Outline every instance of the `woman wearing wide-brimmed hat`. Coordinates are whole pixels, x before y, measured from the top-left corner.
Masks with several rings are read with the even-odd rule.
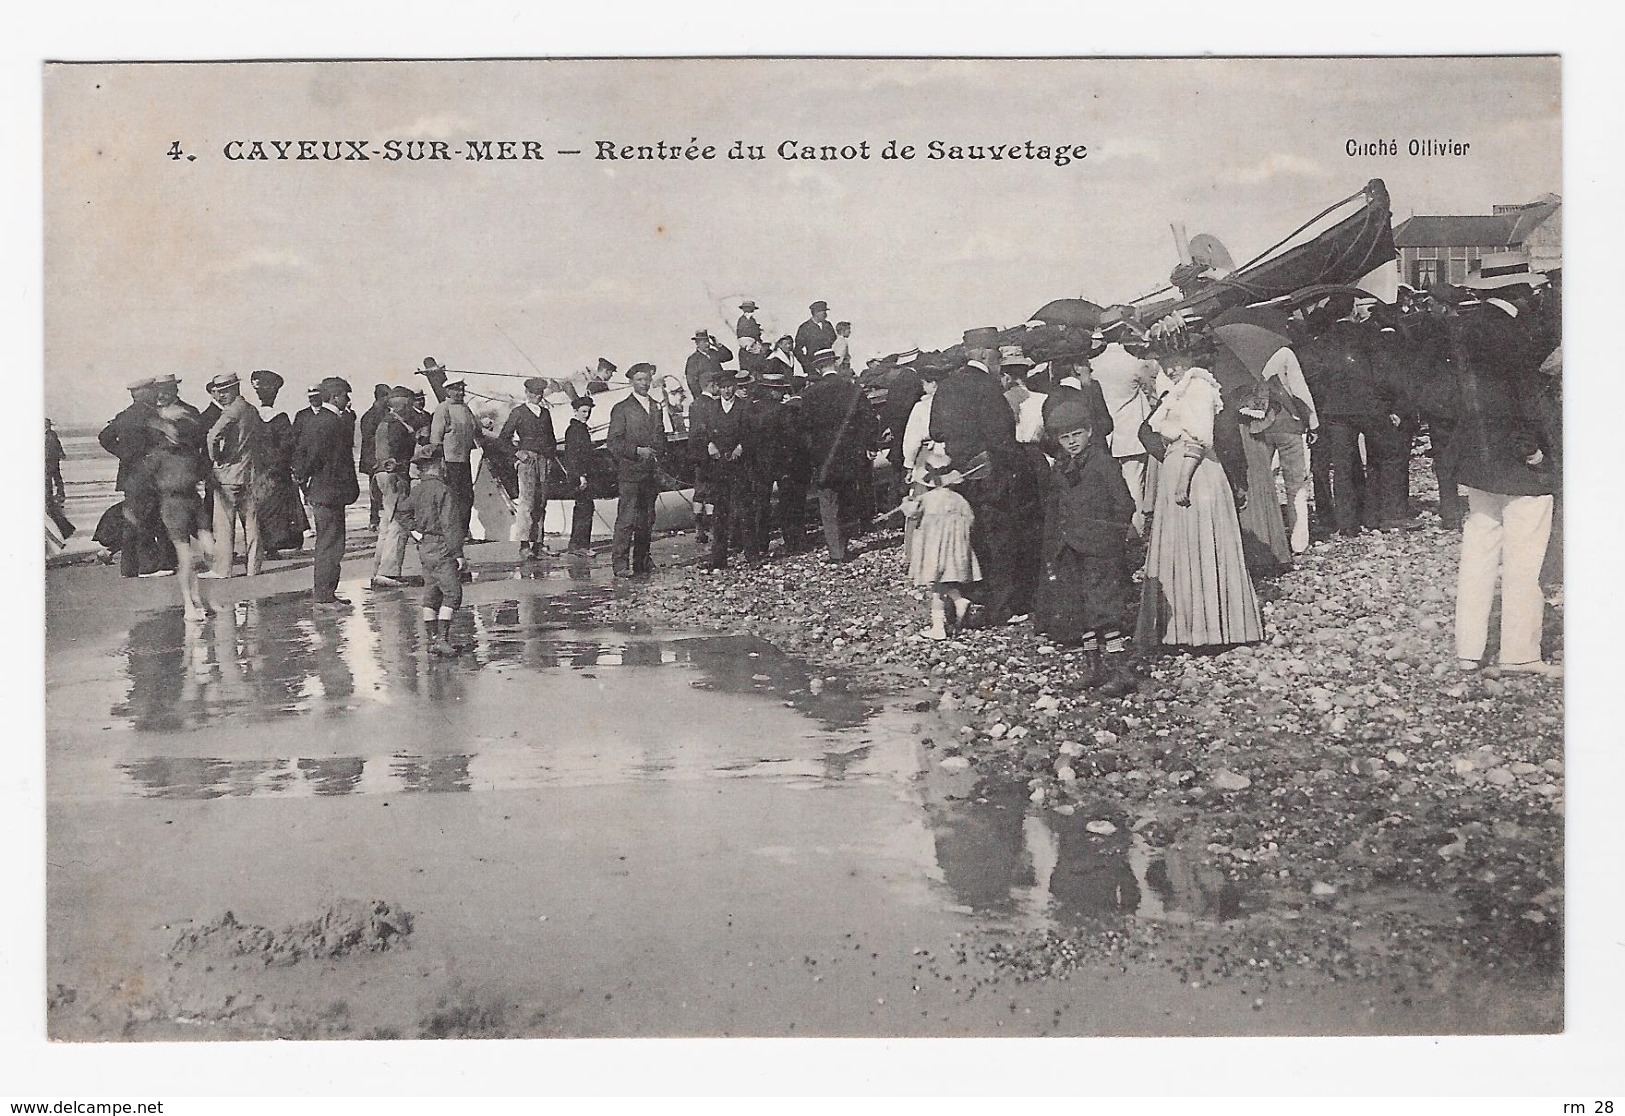
[[[1162,340],[1155,352],[1170,385],[1147,422],[1166,443],[1150,530],[1135,643],[1142,649],[1155,645],[1206,646],[1256,642],[1264,637],[1261,611],[1246,565],[1232,489],[1214,453],[1214,420],[1224,406],[1219,384],[1208,369],[1199,365],[1188,334]]]

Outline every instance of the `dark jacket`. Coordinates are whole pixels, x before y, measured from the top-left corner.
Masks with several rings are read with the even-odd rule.
[[[594,448],[589,426],[580,420],[573,417],[565,432],[563,452],[563,466],[569,488],[575,492],[583,488],[583,480],[590,484],[594,454]]]
[[[511,446],[519,451],[528,451],[550,457],[557,453],[557,441],[550,412],[544,404],[539,415],[533,412],[527,404],[521,403],[513,408],[497,436],[497,441],[506,446]]]
[[[409,473],[410,462],[417,443],[416,432],[408,422],[398,419],[393,415],[388,415],[377,427],[374,434],[374,446],[372,456],[375,472],[388,472],[405,475]]]
[[[145,457],[155,449],[160,439],[153,422],[157,413],[145,403],[133,402],[103,428],[98,437],[102,448],[117,458],[119,462],[115,484],[116,491],[130,491],[129,485],[133,482],[139,487],[143,486],[144,480],[140,467]]]
[[[772,471],[774,478],[792,484],[805,484],[811,479],[814,467],[811,457],[802,398],[798,396],[789,396],[780,402],[763,404],[773,448]]]
[[[1295,346],[1305,380],[1315,400],[1317,411],[1322,421],[1347,417],[1365,417],[1397,413],[1397,402],[1392,385],[1378,375],[1374,340],[1375,326],[1341,319],[1333,323],[1319,336],[1300,346]]]
[[[345,417],[324,408],[308,419],[295,450],[293,465],[294,475],[305,488],[308,500],[313,504],[345,506],[355,502],[359,495],[353,444],[353,426]]]
[[[918,373],[906,367],[899,370],[888,386],[886,401],[879,417],[880,426],[890,434],[891,441],[888,458],[893,468],[900,471],[903,463],[903,450],[902,439],[908,418],[916,402],[924,396],[923,383]]]
[[[697,350],[689,354],[685,366],[685,377],[690,393],[690,399],[696,399],[702,394],[704,385],[719,376],[723,364],[733,359],[733,351],[713,339],[707,350],[703,352]]]
[[[742,340],[747,337],[753,338],[760,341],[763,337],[761,324],[750,314],[742,314],[738,320],[735,329],[735,336]]]
[[[748,417],[752,404],[736,396],[730,410],[724,411],[720,399],[717,404],[715,416],[711,420],[706,432],[707,446],[705,450],[707,458],[715,465],[726,467],[743,464],[743,450],[747,441]],[[741,449],[742,455],[738,461],[728,461],[735,449]],[[715,445],[721,459],[711,457],[709,450],[710,445]]]
[[[461,523],[455,517],[453,503],[443,477],[428,475],[416,479],[407,497],[397,504],[396,518],[408,532],[414,532],[430,538],[445,538],[461,533]]]
[[[665,438],[659,408],[650,399],[648,412],[631,394],[612,407],[607,440],[609,451],[616,461],[618,480],[622,482],[653,481],[658,475],[661,457],[665,450]],[[653,456],[640,459],[636,452],[640,447],[654,451]]]
[[[794,336],[793,352],[806,374],[814,377],[818,376],[812,364],[813,358],[819,351],[833,347],[837,335],[833,324],[826,319],[823,323],[810,318],[799,326]]]
[[[360,443],[360,469],[363,474],[370,475],[378,470],[376,432],[389,414],[388,402],[383,399],[375,399],[374,403],[361,415],[358,422]]]
[[[944,444],[954,468],[962,468],[984,450],[995,460],[1015,453],[1015,416],[1004,396],[999,379],[992,374],[967,365],[946,377],[939,385],[931,409],[930,437]]]
[[[1090,443],[1079,458],[1060,457],[1051,467],[1044,499],[1044,556],[1051,560],[1067,547],[1080,555],[1094,557],[1123,557],[1127,552],[1126,538],[1136,507],[1117,462],[1106,451]]]
[[[1456,476],[1460,484],[1503,495],[1545,495],[1556,491],[1553,447],[1548,443],[1539,408],[1537,369],[1532,367],[1535,348],[1523,314],[1515,318],[1489,303],[1464,314],[1459,321],[1461,353],[1464,359],[1460,376],[1461,404],[1451,449],[1456,457]],[[1538,454],[1543,459],[1532,466],[1527,459]]]
[[[816,484],[821,476],[826,485],[858,477],[865,466],[867,450],[874,442],[876,422],[872,409],[863,397],[857,384],[838,374],[828,373],[808,385],[803,394],[803,408],[813,480]]]
[[[688,419],[688,446],[694,460],[701,463],[710,460],[707,448],[709,441],[709,431],[720,415],[720,402],[717,398],[701,394],[693,397],[690,405]]]

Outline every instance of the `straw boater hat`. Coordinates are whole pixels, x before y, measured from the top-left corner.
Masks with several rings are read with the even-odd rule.
[[[1000,368],[1014,367],[1025,368],[1032,368],[1033,361],[1024,354],[1019,346],[1013,345],[1000,347]]]
[[[753,300],[747,299],[740,303],[740,308],[742,311],[749,312],[756,310],[758,306]]]
[[[812,361],[814,368],[822,368],[835,365],[837,361],[837,356],[832,348],[819,349],[813,356]]]
[[[237,372],[217,374],[208,381],[206,389],[212,392],[223,388],[239,386],[240,382]]]

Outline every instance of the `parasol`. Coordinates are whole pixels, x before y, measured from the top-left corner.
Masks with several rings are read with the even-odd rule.
[[[1242,320],[1215,324],[1211,331],[1215,340],[1231,352],[1253,376],[1262,379],[1265,366],[1278,351],[1291,344],[1283,328],[1279,331],[1256,322]],[[1224,316],[1232,318],[1233,312]]]
[[[1075,326],[1093,330],[1100,326],[1103,308],[1082,298],[1065,298],[1051,301],[1031,315],[1030,319],[1053,325]]]

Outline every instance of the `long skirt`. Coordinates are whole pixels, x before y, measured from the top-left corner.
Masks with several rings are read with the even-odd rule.
[[[1292,556],[1283,513],[1277,495],[1273,469],[1273,450],[1259,438],[1243,430],[1241,436],[1247,465],[1248,499],[1246,507],[1239,512],[1239,520],[1248,571],[1257,574],[1275,574],[1292,566]]]
[[[1136,637],[1139,647],[1157,644],[1196,646],[1257,642],[1265,636],[1260,608],[1246,565],[1232,491],[1219,464],[1210,458],[1202,459],[1192,479],[1190,507],[1176,504],[1181,445],[1171,444],[1162,470],[1148,544]]]
[[[1046,558],[1043,579],[1038,586],[1034,616],[1037,630],[1061,642],[1077,641],[1086,634],[1125,630],[1131,617],[1130,594],[1131,582],[1124,554],[1101,556],[1082,555],[1069,547],[1062,547],[1058,554]]]
[[[271,550],[300,550],[308,522],[298,491],[290,474],[276,474],[267,470],[255,474],[256,506],[262,547]]]

